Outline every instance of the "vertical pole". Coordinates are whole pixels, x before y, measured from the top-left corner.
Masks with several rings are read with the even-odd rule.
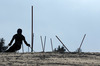
[[[51,47],[53,53],[53,48],[52,39],[50,37]]]
[[[28,53],[29,51],[29,46],[28,48]]]
[[[86,35],[86,33],[83,38],[79,48],[78,51],[78,53],[82,45]]]
[[[32,22],[31,33],[31,52],[33,52],[33,5],[32,7]]]
[[[24,47],[22,43],[22,51],[24,54]]]
[[[43,52],[44,52],[43,42],[42,37],[43,36],[40,36],[42,48]]]
[[[46,41],[46,37],[45,35],[44,44],[44,50],[42,51],[45,51],[45,47]]]

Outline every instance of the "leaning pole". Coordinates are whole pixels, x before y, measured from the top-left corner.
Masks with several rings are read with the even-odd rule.
[[[32,21],[31,30],[31,52],[33,52],[33,6],[31,7],[32,9],[32,19],[31,17]]]
[[[70,52],[66,46],[64,44],[58,37],[57,35],[56,38],[60,41],[63,46],[64,48],[65,46],[65,49],[69,52]]]
[[[83,38],[79,48],[78,51],[79,53],[79,49],[80,50],[84,40],[86,36],[86,33]]]

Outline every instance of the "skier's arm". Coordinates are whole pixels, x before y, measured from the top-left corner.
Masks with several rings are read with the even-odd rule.
[[[8,45],[10,46],[12,43],[14,39],[14,35],[13,37]]]
[[[24,43],[28,46],[30,47],[30,43],[29,45],[25,39],[25,36],[24,38]]]

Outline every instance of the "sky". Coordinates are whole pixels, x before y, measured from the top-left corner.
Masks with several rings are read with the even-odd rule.
[[[0,0],[0,38],[4,38],[5,40],[5,45],[7,46],[12,38],[13,35],[17,33],[17,29],[20,28],[23,30],[23,34],[25,37],[28,43],[31,44],[31,6],[33,6],[33,11],[34,15],[33,17],[34,25],[33,23],[34,29],[33,28],[34,34],[34,51],[39,52],[43,51],[42,50],[40,36],[42,36],[44,42],[44,38],[46,35],[46,43],[45,50],[47,51],[51,51],[50,37],[51,39],[52,37],[53,47],[53,48],[57,48],[59,44],[61,46],[63,45],[57,40],[58,39],[54,36],[57,35],[71,52],[74,52],[80,45],[84,34],[86,34],[86,35],[85,39],[81,48],[83,52],[100,52],[100,14],[100,0]],[[27,52],[28,50],[28,48],[23,42],[24,46],[24,51]],[[22,49],[19,51],[22,52]]]

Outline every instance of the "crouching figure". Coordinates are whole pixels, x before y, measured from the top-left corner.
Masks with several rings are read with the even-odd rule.
[[[21,49],[22,42],[24,41],[25,44],[30,47],[30,44],[27,43],[27,41],[25,40],[25,37],[22,35],[22,29],[19,29],[17,30],[17,34],[14,35],[11,41],[10,41],[10,43],[7,45],[10,46],[10,48],[4,52],[15,52]],[[12,45],[12,42],[15,40],[15,43]],[[11,45],[12,45],[12,46]]]

